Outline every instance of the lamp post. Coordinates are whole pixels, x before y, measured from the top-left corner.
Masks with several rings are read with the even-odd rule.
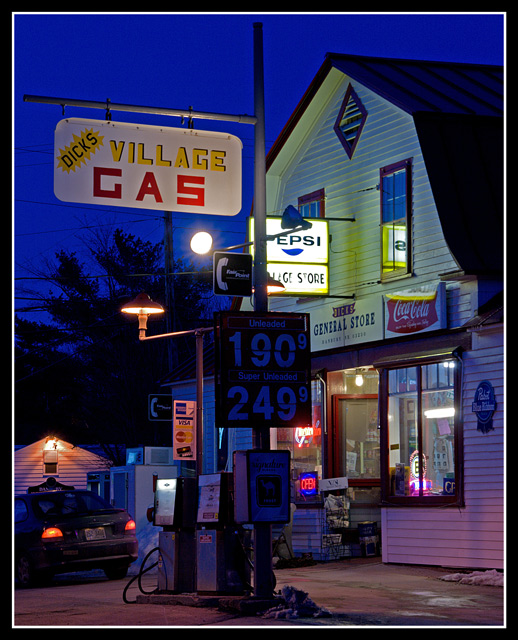
[[[194,335],[196,340],[196,403],[197,407],[196,434],[196,476],[202,475],[203,470],[203,334],[214,330],[212,327],[200,328],[189,330],[179,331],[149,336],[146,335],[147,326],[147,322],[150,315],[164,313],[163,307],[159,304],[151,300],[148,294],[142,292],[133,300],[125,304],[121,309],[122,313],[138,315],[139,325],[139,341],[153,340],[165,338],[171,338],[188,335]]]
[[[254,131],[254,233],[255,240],[254,253],[254,311],[259,312],[268,312],[267,285],[266,233],[266,170],[265,137],[264,78],[262,23],[254,23],[254,99],[255,115],[257,119]],[[273,594],[272,571],[272,524],[256,523],[254,527],[254,595],[259,598],[271,598]],[[270,449],[270,435],[268,430],[255,428],[255,449]]]

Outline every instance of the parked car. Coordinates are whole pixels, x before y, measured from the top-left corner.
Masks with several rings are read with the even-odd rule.
[[[114,507],[94,492],[82,490],[62,490],[20,495],[15,496],[15,574],[20,585],[29,586],[55,574],[102,568],[109,579],[119,579],[125,577],[129,567],[138,557],[138,543],[135,533],[136,525],[126,510]]]

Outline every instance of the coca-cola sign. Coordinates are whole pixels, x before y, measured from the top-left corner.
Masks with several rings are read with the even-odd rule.
[[[445,327],[444,283],[437,284],[404,291],[396,292],[385,295],[385,337],[393,337],[401,335],[417,333]]]

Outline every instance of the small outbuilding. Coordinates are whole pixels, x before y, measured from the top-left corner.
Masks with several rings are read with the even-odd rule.
[[[15,451],[14,458],[14,484],[15,494],[25,493],[29,490],[45,490],[46,487],[51,488],[56,485],[72,486],[76,489],[89,489],[88,482],[88,474],[95,472],[108,472],[112,463],[108,459],[55,437],[49,436]]]

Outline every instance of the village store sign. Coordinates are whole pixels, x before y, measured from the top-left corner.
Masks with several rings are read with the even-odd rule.
[[[241,191],[242,175],[241,162],[242,142],[236,137],[225,133],[75,118],[60,120],[55,129],[55,153],[54,190],[56,197],[61,201],[192,213],[235,216],[241,209]]]
[[[274,279],[282,283],[285,288],[281,295],[295,295],[299,296],[320,295],[327,295],[329,291],[329,240],[328,221],[324,219],[317,219],[311,218],[311,229],[297,230],[283,236],[279,236],[284,230],[281,225],[282,217],[266,217],[266,232],[268,239],[266,245],[268,274]],[[254,229],[253,218],[249,218],[249,238],[254,241]]]

